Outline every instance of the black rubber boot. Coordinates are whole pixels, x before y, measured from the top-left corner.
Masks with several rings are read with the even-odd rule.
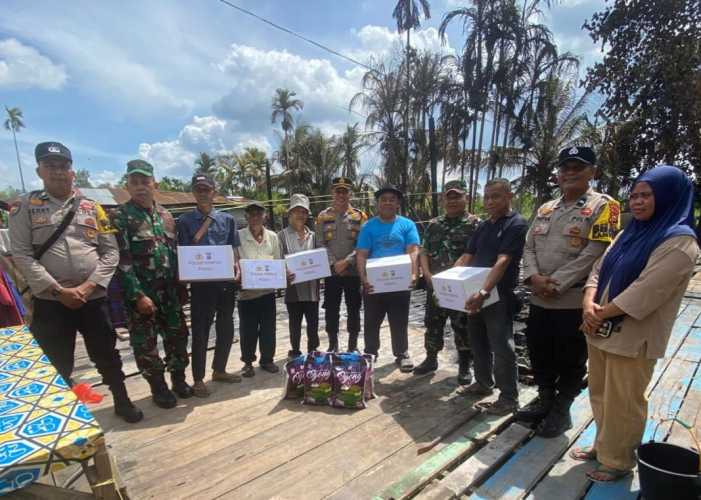
[[[174,393],[169,388],[165,380],[163,373],[157,373],[146,378],[150,386],[154,403],[160,408],[169,409],[175,407],[177,404],[177,399]]]
[[[515,416],[516,420],[527,422],[536,423],[542,420],[550,411],[553,406],[555,396],[553,390],[539,390],[539,397],[518,411]]]
[[[558,396],[555,400],[550,411],[545,418],[540,424],[536,430],[536,434],[545,438],[553,438],[559,436],[572,427],[572,422],[570,412],[570,407],[573,400],[571,399]]]
[[[471,372],[472,360],[472,355],[470,351],[458,351],[459,370],[458,374],[457,381],[459,385],[470,385],[473,380]]]
[[[438,368],[437,353],[428,352],[425,360],[413,369],[413,373],[416,375],[422,375],[430,373],[436,371]]]
[[[128,423],[135,423],[141,421],[144,416],[142,411],[132,403],[128,396],[126,388],[122,382],[121,384],[110,387],[113,396],[114,408],[115,414],[119,416]]]
[[[184,370],[178,370],[171,373],[172,389],[179,398],[186,399],[192,397],[194,394],[192,387],[186,382],[186,378]]]

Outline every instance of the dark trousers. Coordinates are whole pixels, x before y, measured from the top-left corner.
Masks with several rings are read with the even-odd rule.
[[[300,346],[303,316],[306,320],[307,328],[307,352],[315,351],[319,346],[318,326],[319,322],[319,305],[317,301],[286,302],[289,318],[289,327],[291,350],[295,355],[301,355]]]
[[[360,309],[362,301],[360,288],[360,278],[356,276],[331,276],[325,278],[324,299],[323,307],[325,310],[326,331],[329,337],[329,341],[332,347],[338,347],[338,342],[340,307],[342,296],[345,296],[345,301],[347,313],[347,328],[349,335],[349,347],[354,349],[357,345],[357,340],[360,330]]]
[[[254,299],[239,300],[238,305],[240,332],[241,360],[248,364],[256,360],[257,343],[260,343],[260,364],[272,363],[274,359],[276,343],[276,305],[274,292]]]
[[[547,309],[531,304],[527,326],[526,334],[530,359],[535,381],[540,391],[558,391],[562,397],[573,399],[580,393],[586,371],[586,364],[588,355],[585,337],[579,330],[582,320],[582,309]]]
[[[513,330],[513,299],[503,294],[498,302],[482,309],[476,314],[468,315],[468,332],[474,360],[474,371],[476,380],[484,387],[491,387],[496,385],[500,392],[500,399],[518,401],[518,377]]]
[[[36,341],[59,373],[67,383],[71,384],[70,378],[74,367],[74,353],[77,330],[82,334],[89,358],[95,365],[105,384],[111,388],[121,386],[124,380],[121,357],[116,349],[116,334],[108,319],[107,303],[104,298],[89,301],[79,309],[73,310],[56,301],[33,298],[34,313],[31,330]]]
[[[364,329],[365,353],[377,355],[380,347],[380,328],[386,314],[389,322],[393,356],[398,357],[408,357],[408,319],[410,300],[410,291],[399,291],[374,294],[365,294],[364,299],[365,306]]]
[[[193,378],[196,382],[204,379],[210,330],[216,313],[216,341],[212,369],[216,372],[224,372],[227,364],[233,341],[234,333],[233,315],[235,304],[235,291],[232,283],[191,283],[191,321],[192,349],[191,358]]]

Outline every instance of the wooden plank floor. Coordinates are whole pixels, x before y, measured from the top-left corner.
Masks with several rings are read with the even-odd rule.
[[[540,439],[509,419],[491,419],[471,408],[475,401],[457,394],[455,352],[451,336],[440,356],[441,368],[433,375],[418,377],[397,371],[389,347],[389,330],[382,328],[382,346],[376,372],[376,397],[365,410],[351,411],[301,405],[292,401],[281,401],[283,377],[258,371],[255,377],[233,385],[209,383],[214,394],[209,398],[182,400],[174,410],[160,410],[152,404],[147,384],[138,375],[126,379],[131,397],[147,415],[141,423],[130,426],[114,416],[109,395],[93,410],[106,432],[108,442],[132,499],[274,498],[278,499],[453,498],[530,498],[543,500],[638,498],[637,476],[612,487],[593,486],[583,475],[590,465],[568,459],[567,452],[573,447],[592,442],[595,430],[586,392],[576,402],[575,428],[557,440]],[[666,358],[658,363],[650,389],[650,421],[645,433],[648,439],[658,417],[674,415],[689,423],[697,419],[701,409],[701,280],[694,279],[679,313]],[[423,359],[423,293],[414,293],[410,326],[410,350],[416,363]],[[692,440],[679,424],[661,425],[656,438],[689,446]],[[282,363],[288,344],[285,307],[278,307],[278,362]],[[87,360],[80,361],[79,379],[93,381],[96,373]],[[135,370],[128,346],[122,342],[126,371]],[[238,346],[234,346],[228,369],[239,371]],[[533,387],[522,386],[522,403],[534,395]],[[438,443],[426,454],[417,454],[422,445]],[[86,492],[87,486],[81,479],[76,488]]]

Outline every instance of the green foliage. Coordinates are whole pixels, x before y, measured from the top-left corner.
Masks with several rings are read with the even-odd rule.
[[[181,179],[164,176],[158,183],[158,189],[161,191],[189,192],[191,192],[191,185],[189,181],[185,181]]]
[[[614,0],[584,24],[593,40],[606,48],[603,60],[588,70],[586,81],[590,88],[598,90],[605,98],[600,114],[609,122],[625,123],[631,129],[625,133],[632,138],[629,145],[635,166],[647,168],[658,162],[675,163],[694,170],[697,175],[701,174],[701,56],[701,3],[697,0],[650,0],[635,2]]]
[[[75,178],[74,183],[75,187],[82,188],[91,188],[93,187],[89,180],[90,174],[88,170],[84,169],[80,169],[75,172]]]

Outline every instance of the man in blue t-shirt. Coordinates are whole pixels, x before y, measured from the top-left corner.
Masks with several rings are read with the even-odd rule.
[[[512,193],[509,181],[505,179],[492,179],[485,184],[484,204],[490,217],[480,224],[471,238],[465,253],[456,261],[455,266],[487,267],[491,268],[480,290],[468,299],[465,306],[468,313],[468,335],[474,358],[474,369],[476,382],[464,389],[468,394],[481,395],[490,395],[495,385],[500,391],[499,398],[492,404],[483,404],[487,412],[496,415],[506,415],[518,411],[518,393],[517,364],[513,334],[513,319],[515,304],[514,289],[518,281],[519,265],[523,252],[528,224],[522,216],[511,210]],[[483,303],[497,288],[500,301],[483,308]]]
[[[413,364],[408,352],[408,317],[410,301],[410,290],[372,294],[372,287],[367,280],[366,267],[367,259],[407,254],[411,257],[412,288],[416,282],[418,271],[419,236],[414,222],[397,214],[403,193],[393,186],[386,186],[375,192],[378,216],[372,218],[362,227],[358,237],[356,249],[357,268],[363,285],[365,306],[364,327],[365,352],[377,356],[380,345],[380,327],[386,314],[390,327],[393,355],[402,372],[412,372]]]

